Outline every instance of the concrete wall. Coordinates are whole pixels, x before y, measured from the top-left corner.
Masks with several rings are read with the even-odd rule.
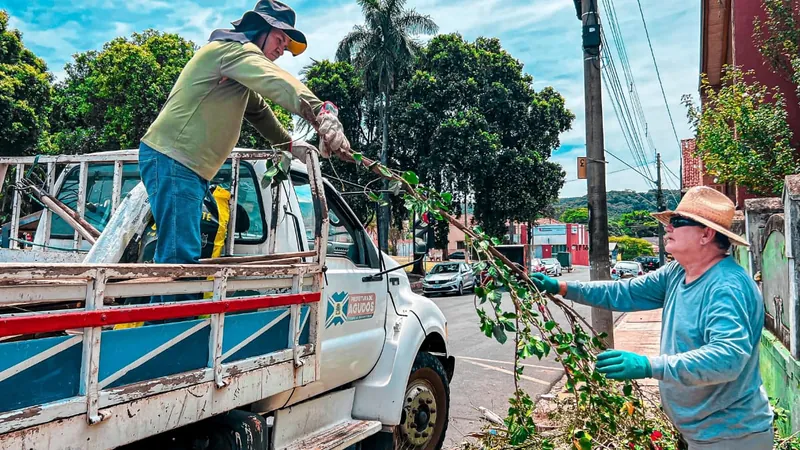
[[[739,264],[743,265],[759,284],[764,298],[766,316],[760,349],[761,375],[769,397],[777,399],[779,405],[789,411],[790,421],[782,432],[786,434],[800,432],[800,306],[797,295],[800,276],[795,256],[800,254],[800,174],[786,177],[784,194],[782,198],[768,198],[745,200],[744,224],[734,228],[736,232],[747,238],[751,245],[746,251],[743,247],[734,247],[733,254]]]

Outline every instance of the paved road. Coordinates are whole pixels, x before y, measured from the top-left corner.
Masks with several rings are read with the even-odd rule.
[[[456,371],[451,387],[450,425],[447,434],[445,448],[454,447],[464,441],[467,434],[481,430],[482,425],[477,407],[483,406],[504,417],[508,407],[507,399],[514,393],[513,362],[514,351],[512,338],[504,345],[484,336],[479,329],[479,322],[473,306],[473,295],[457,297],[434,297],[433,299],[443,311],[448,321],[449,346],[456,359]],[[521,386],[535,399],[539,394],[547,393],[552,385],[562,377],[563,371],[552,356],[540,362],[534,358],[528,360]],[[577,267],[573,273],[564,273],[562,280],[589,280],[589,272],[587,267]],[[582,305],[575,305],[575,310],[588,319],[590,309]],[[565,325],[566,319],[562,316],[557,316],[555,320]],[[510,311],[510,300],[506,294],[503,300]]]

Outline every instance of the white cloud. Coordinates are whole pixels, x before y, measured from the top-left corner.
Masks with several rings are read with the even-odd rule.
[[[432,17],[440,27],[440,33],[458,32],[471,40],[479,36],[499,37],[504,47],[525,65],[525,70],[534,76],[536,90],[551,85],[565,96],[567,106],[576,116],[572,129],[561,136],[563,148],[552,159],[564,165],[568,180],[575,177],[575,157],[584,152],[585,131],[581,26],[575,16],[573,0],[409,0],[408,6]],[[41,0],[10,0],[11,26],[23,30],[25,43],[46,60],[56,75],[63,74],[63,65],[73,53],[98,48],[115,36],[129,36],[131,32],[151,28],[175,32],[201,46],[214,28],[230,28],[230,23],[255,4],[256,0],[231,0],[222,4],[208,0],[129,0],[123,8],[111,0],[85,0],[47,5]],[[699,49],[699,6],[694,2],[662,2],[659,7],[644,10],[679,139],[691,136],[680,100],[681,94],[697,92]],[[679,172],[678,147],[669,122],[642,25],[636,0],[614,0],[619,25],[624,38],[633,74],[653,141],[673,173]],[[299,57],[284,56],[277,62],[291,73],[297,74],[314,59],[333,59],[339,40],[364,18],[354,0],[287,0],[298,12],[298,28],[305,32],[309,42],[308,50]],[[605,147],[628,161],[632,160],[610,102],[604,101]],[[609,175],[608,189],[631,188],[642,190],[649,188],[647,183],[632,171]],[[585,181],[566,184],[562,196],[585,194]],[[608,172],[625,168],[621,163],[609,158]]]

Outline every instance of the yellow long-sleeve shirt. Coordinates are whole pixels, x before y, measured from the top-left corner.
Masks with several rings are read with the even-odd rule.
[[[293,113],[300,114],[302,100],[308,102],[316,113],[323,104],[310,90],[291,75],[266,58],[255,44],[230,41],[212,41],[199,49],[183,70],[158,116],[142,139],[145,144],[183,164],[205,179],[210,181],[224,163],[238,140],[243,119],[247,119],[274,146],[287,148],[291,138],[263,99],[269,99]]]

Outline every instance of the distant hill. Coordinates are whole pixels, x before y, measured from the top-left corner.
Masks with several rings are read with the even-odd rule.
[[[656,190],[651,190],[647,192],[619,191],[607,191],[608,212],[610,220],[617,220],[622,214],[637,210],[656,211]],[[587,196],[577,197],[561,198],[555,205],[556,219],[567,209],[581,207],[587,207]],[[665,190],[664,192],[667,209],[673,209],[677,206],[677,202],[680,198],[680,192],[676,190]]]

